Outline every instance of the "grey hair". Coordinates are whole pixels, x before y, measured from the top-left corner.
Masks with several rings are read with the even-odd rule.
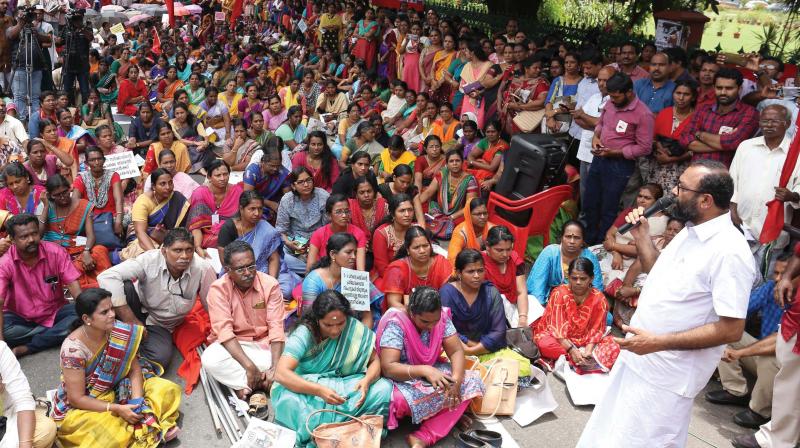
[[[768,110],[774,110],[782,115],[787,124],[791,124],[792,120],[792,114],[787,107],[780,104],[771,104],[763,108],[762,112],[761,110],[761,114]]]

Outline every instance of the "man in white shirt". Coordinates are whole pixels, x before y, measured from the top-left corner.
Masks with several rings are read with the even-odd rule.
[[[606,86],[606,82],[616,71],[613,67],[607,66],[600,69],[596,77],[599,92],[592,95],[588,98],[581,108],[577,108],[572,112],[573,118],[573,123],[581,128],[581,132],[579,137],[580,141],[577,153],[577,157],[580,162],[580,196],[582,202],[585,186],[585,180],[588,176],[589,169],[593,160],[592,147],[592,139],[597,122],[603,108],[608,100]]]
[[[10,144],[13,148],[15,146],[19,149],[23,148],[29,137],[22,123],[17,119],[7,114],[6,104],[4,99],[0,98],[0,147]]]
[[[767,107],[761,112],[759,122],[762,136],[743,141],[738,147],[730,168],[730,173],[734,181],[734,192],[731,201],[731,216],[734,224],[741,227],[744,225],[755,240],[749,241],[751,249],[759,262],[764,256],[762,246],[758,241],[768,210],[766,203],[773,199],[786,203],[787,207],[784,214],[785,223],[790,223],[792,216],[792,208],[800,208],[800,172],[796,165],[785,189],[778,186],[781,173],[791,142],[785,133],[791,122],[791,113],[781,105],[774,104]],[[771,251],[779,251],[789,243],[789,235],[782,231],[777,240],[773,242]]]
[[[649,226],[641,208],[629,213],[627,221],[639,223],[632,230],[643,271],[649,273],[630,326],[623,326],[628,338],[617,340],[622,350],[611,372],[609,389],[595,409],[581,436],[578,447],[674,448],[686,446],[693,398],[704,388],[714,371],[726,344],[738,341],[743,333],[748,302],[755,274],[752,256],[743,235],[732,224],[728,210],[734,182],[721,162],[699,159],[685,170],[673,192],[678,200],[672,215],[687,221],[686,227],[659,253],[649,235]]]
[[[597,76],[603,65],[602,55],[595,50],[591,49],[581,53],[579,59],[584,77],[578,84],[576,96],[576,104],[575,108],[571,113],[581,109],[585,103],[591,96],[599,92],[597,80]],[[568,131],[569,135],[576,140],[580,140],[583,129],[573,119]]]

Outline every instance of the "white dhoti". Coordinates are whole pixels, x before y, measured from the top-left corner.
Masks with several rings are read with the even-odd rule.
[[[611,372],[610,384],[605,395],[595,408],[590,419],[584,429],[576,448],[600,448],[615,447],[638,448],[677,448],[686,446],[693,399],[685,397],[652,385],[638,375],[623,362],[617,362]]]
[[[209,346],[203,353],[201,360],[202,366],[211,377],[234,390],[249,390],[246,371],[232,356],[224,346],[217,341]],[[272,358],[271,351],[269,348],[262,348],[258,343],[243,341],[239,341],[243,351],[262,373],[271,367]]]

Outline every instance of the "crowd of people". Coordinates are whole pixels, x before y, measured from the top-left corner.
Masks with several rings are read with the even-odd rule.
[[[384,435],[408,418],[416,428],[406,439],[411,448],[433,446],[453,431],[464,446],[486,446],[465,411],[488,387],[469,364],[509,358],[519,364],[520,388],[529,387],[532,368],[550,369],[562,356],[579,374],[611,373],[611,386],[584,430],[578,446],[684,447],[692,402],[718,368],[722,387],[704,395],[711,403],[745,406],[733,421],[758,432],[741,434],[733,443],[740,447],[794,447],[800,434],[797,338],[800,309],[792,294],[800,271],[800,252],[783,229],[800,205],[799,145],[793,145],[799,106],[780,87],[800,84],[800,73],[771,55],[751,55],[742,67],[727,62],[726,55],[628,42],[611,48],[561,41],[558,36],[527,36],[515,18],[491,34],[464,21],[400,4],[398,10],[358,0],[200,1],[200,14],[127,23],[119,35],[100,17],[94,29],[86,16],[87,1],[0,2],[0,162],[2,166],[0,264],[0,367],[8,425],[3,441],[22,447],[77,446],[155,446],[179,437],[180,387],[160,377],[176,355],[208,343],[199,362],[211,378],[230,388],[261,419],[273,408],[276,423],[296,431],[296,446],[313,444],[313,428],[348,417],[313,411],[332,408],[353,416],[377,414],[385,418]],[[501,184],[516,134],[552,134],[568,141],[564,178],[574,192],[551,225],[554,244],[515,240],[514,232],[492,213],[490,194]],[[48,416],[37,404],[16,358],[60,346],[61,378]],[[369,308],[355,311],[342,291],[346,270],[369,272]],[[507,330],[528,327],[541,358],[523,356],[508,345]],[[132,153],[141,171],[130,177],[108,168],[107,158]],[[196,341],[186,336],[187,323],[200,319],[209,330]],[[677,205],[644,218],[641,213],[663,198],[673,198]],[[743,371],[758,376],[750,388]]]

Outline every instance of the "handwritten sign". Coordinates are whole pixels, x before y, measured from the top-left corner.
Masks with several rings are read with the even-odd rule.
[[[117,172],[122,180],[138,177],[140,176],[140,172],[134,156],[133,152],[127,151],[120,153],[107,155],[104,165],[104,169]]]
[[[369,272],[363,271],[359,271],[346,268],[341,268],[341,292],[349,301],[353,310],[358,311],[368,311],[370,308],[370,287]]]
[[[110,28],[111,33],[116,34],[121,34],[125,32],[124,26],[121,23],[117,23]]]
[[[297,22],[298,29],[302,32],[301,33],[305,34],[308,28],[308,27],[304,20],[303,21],[302,19]]]
[[[218,22],[225,22],[225,13],[223,12],[215,12],[215,21]]]

